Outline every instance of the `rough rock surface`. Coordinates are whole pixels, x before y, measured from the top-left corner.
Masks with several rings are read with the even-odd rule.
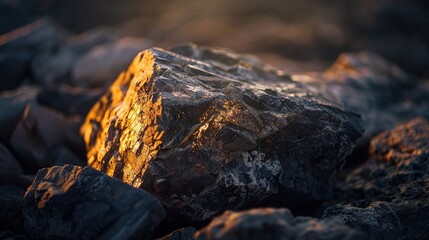
[[[334,218],[322,220],[308,217],[294,217],[288,209],[283,209],[263,208],[259,209],[255,209],[239,212],[226,211],[223,215],[214,219],[209,225],[198,231],[194,235],[195,239],[202,240],[220,239],[224,240],[241,239],[253,239],[258,240],[267,239],[282,239],[287,240],[292,239],[296,240],[313,239],[322,239],[326,240],[343,239],[362,239],[363,235],[359,232],[347,226],[342,222]]]
[[[338,184],[339,191],[338,195],[342,202],[329,208],[325,211],[325,217],[334,216],[342,218],[349,225],[367,233],[369,239],[424,239],[428,237],[429,195],[429,122],[420,117],[406,123],[399,125],[391,131],[382,133],[373,139],[370,146],[371,154],[371,159],[347,177],[344,182]]]
[[[370,141],[371,137],[382,131],[392,128],[401,122],[409,120],[418,116],[422,116],[429,117],[429,83],[416,78],[402,71],[399,67],[380,56],[374,53],[368,52],[360,52],[356,53],[345,53],[341,55],[333,65],[320,76],[313,79],[315,84],[323,88],[323,92],[330,96],[334,96],[337,100],[344,103],[347,108],[362,115],[362,119],[365,127],[365,132],[362,141],[366,143]],[[326,81],[320,81],[321,78]]]
[[[82,168],[70,165],[59,167],[45,168],[39,171],[32,185],[27,191],[24,198],[24,214],[26,231],[34,238],[41,239],[128,239],[141,237],[148,240],[154,228],[164,219],[165,213],[160,202],[141,189],[136,189],[89,167]]]
[[[223,210],[249,206],[273,195],[278,196],[282,203],[321,200],[331,197],[330,178],[339,167],[362,133],[359,116],[343,110],[335,104],[322,97],[318,90],[300,82],[292,81],[288,75],[261,63],[256,59],[220,50],[190,46],[184,46],[174,49],[178,54],[155,48],[139,53],[127,71],[123,72],[90,111],[81,130],[87,145],[89,165],[136,187],[141,187],[157,195],[172,214],[184,215],[189,219],[197,221],[207,219]]]

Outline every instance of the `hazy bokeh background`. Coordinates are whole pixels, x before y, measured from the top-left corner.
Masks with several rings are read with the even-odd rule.
[[[2,0],[0,4],[0,33],[2,34],[17,28],[43,16],[48,16],[61,26],[71,35],[81,33],[95,28],[108,27],[117,34],[142,38],[150,42],[150,46],[169,48],[179,43],[190,42],[205,45],[230,48],[236,51],[255,54],[272,64],[285,70],[296,71],[324,70],[341,52],[348,51],[370,50],[378,53],[393,61],[412,74],[425,77],[429,76],[429,0],[323,0],[283,0],[268,1],[254,0],[210,0],[204,1],[182,0],[172,1],[144,0]]]

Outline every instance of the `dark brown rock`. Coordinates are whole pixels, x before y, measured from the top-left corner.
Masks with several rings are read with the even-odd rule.
[[[362,132],[359,116],[343,110],[336,104],[323,97],[319,91],[303,83],[293,81],[284,73],[265,65],[255,58],[215,49],[197,47],[190,45],[174,49],[181,55],[155,48],[140,53],[127,70],[120,75],[107,92],[93,107],[81,129],[88,151],[88,165],[119,178],[136,187],[141,187],[157,195],[173,215],[177,214],[196,221],[205,220],[224,210],[250,206],[272,196],[283,204],[298,203],[323,200],[331,197],[330,178],[343,162]]]
[[[315,239],[333,240],[336,239],[362,239],[363,235],[359,232],[347,226],[339,220],[333,218],[323,220],[307,217],[294,217],[288,209],[260,208],[262,209],[255,209],[239,212],[234,212],[228,211],[219,217],[217,217],[208,225],[195,233],[195,239],[202,240],[230,240],[235,239],[239,240],[244,239],[253,240],[273,239],[283,240],[295,239],[293,240]]]
[[[429,122],[421,117],[400,125],[391,131],[381,133],[371,141],[371,159],[349,175],[346,180],[337,184],[339,203],[325,210],[325,217],[335,216],[343,219],[344,222],[353,227],[361,230],[367,234],[368,239],[423,239],[427,237],[427,232],[429,209]]]
[[[140,239],[149,239],[154,228],[161,222],[165,215],[162,205],[158,201],[143,190],[134,188],[93,169],[88,167],[83,168],[70,165],[59,167],[46,168],[39,171],[32,185],[28,189],[24,199],[25,230],[34,238],[39,239]]]

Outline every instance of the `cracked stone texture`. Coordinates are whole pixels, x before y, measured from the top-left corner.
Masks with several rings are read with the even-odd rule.
[[[288,209],[261,208],[259,209],[255,209],[239,212],[227,211],[220,216],[215,218],[205,227],[195,233],[194,238],[200,240],[216,240],[250,239],[260,240],[264,239],[299,240],[309,239],[320,240],[328,240],[341,239],[345,240],[358,239],[362,239],[363,235],[359,232],[347,226],[340,220],[334,218],[321,220],[309,217],[294,217]]]
[[[371,159],[362,166],[347,176],[345,181],[338,183],[338,197],[342,202],[325,210],[325,217],[335,216],[342,218],[347,224],[368,234],[368,239],[423,239],[427,238],[429,207],[429,122],[422,118],[416,118],[406,123],[398,125],[395,129],[380,134],[372,139],[370,147]]]
[[[28,189],[25,195],[23,208],[26,232],[36,239],[142,239],[148,239],[156,226],[163,220],[165,213],[159,201],[143,190],[134,188],[89,167],[83,168],[71,165],[60,167],[45,168],[39,171],[33,183]]]
[[[269,66],[250,56],[240,55],[223,50],[186,45],[173,49],[175,53],[156,48],[149,49],[139,54],[127,70],[122,73],[90,111],[81,129],[88,151],[87,157],[89,165],[136,187],[144,188],[158,197],[167,209],[170,216],[195,221],[206,220],[226,209],[235,209],[252,206],[269,197],[285,204],[301,203],[329,199],[331,195],[330,178],[344,161],[345,156],[352,150],[363,129],[358,115],[344,110],[341,106],[325,97],[317,89],[304,83],[292,80],[290,76]]]

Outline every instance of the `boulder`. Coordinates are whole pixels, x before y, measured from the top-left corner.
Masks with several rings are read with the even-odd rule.
[[[360,52],[356,53],[343,53],[332,66],[322,74],[321,78],[326,82],[320,82],[320,78],[314,78],[314,83],[324,89],[323,91],[328,95],[333,96],[339,101],[343,102],[349,109],[362,115],[362,119],[365,127],[365,132],[361,142],[367,144],[373,136],[382,131],[393,128],[397,124],[403,121],[407,121],[418,116],[422,116],[429,117],[429,83],[416,78],[406,73],[397,66],[377,54],[369,52]]]
[[[59,167],[45,168],[39,171],[33,183],[28,189],[24,198],[24,215],[26,232],[36,239],[149,239],[155,227],[161,222],[165,215],[162,205],[154,198],[143,190],[134,188],[89,167],[82,168],[70,165]]]
[[[184,228],[178,229],[171,233],[163,237],[158,239],[159,240],[194,240],[194,235],[195,231],[196,231],[194,227],[188,227]]]
[[[238,212],[227,211],[220,216],[215,218],[205,227],[195,233],[194,238],[198,240],[245,240],[262,240],[266,239],[269,240],[274,239],[283,240],[305,240],[310,239],[319,240],[329,240],[362,239],[363,235],[359,232],[349,227],[339,220],[334,218],[322,220],[309,217],[294,217],[288,209],[258,208],[250,210]]]
[[[367,239],[423,239],[427,237],[427,232],[429,209],[429,122],[422,118],[417,118],[399,125],[390,131],[384,132],[372,139],[370,147],[370,160],[347,176],[344,181],[337,183],[339,203],[325,210],[324,217],[336,216],[352,227],[361,230],[367,234]]]
[[[175,48],[175,53],[156,48],[139,53],[128,69],[122,73],[90,111],[81,129],[87,148],[88,165],[137,187],[144,188],[159,197],[172,216],[195,221],[206,220],[225,210],[251,206],[272,197],[283,205],[325,200],[331,197],[330,178],[340,167],[362,133],[362,129],[359,116],[342,108],[339,104],[323,97],[319,90],[303,83],[294,81],[286,74],[262,63],[258,59],[218,49],[200,48],[192,45]]]

